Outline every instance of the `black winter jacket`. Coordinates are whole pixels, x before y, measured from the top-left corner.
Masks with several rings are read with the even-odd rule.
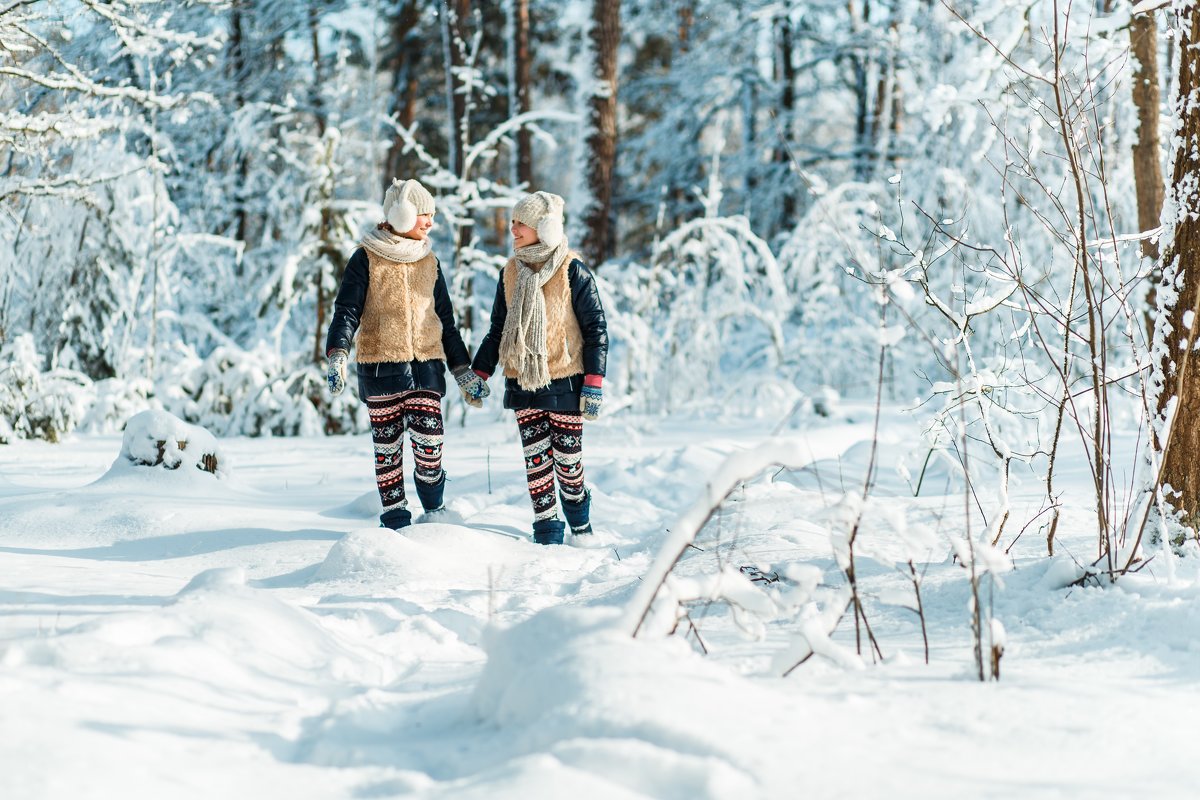
[[[584,373],[552,380],[549,385],[533,391],[522,390],[515,378],[505,378],[504,407],[510,409],[537,409],[565,412],[578,412],[580,395],[584,374],[605,375],[606,368],[608,340],[606,320],[594,278],[589,269],[580,260],[574,259],[568,267],[568,278],[572,302],[572,309],[582,332]],[[504,281],[502,276],[498,282],[488,333],[478,347],[472,368],[489,376],[495,371],[499,358],[499,351],[507,310]]]
[[[390,394],[419,389],[434,391],[442,395],[446,393],[445,362],[434,360],[357,364],[360,398]],[[348,351],[359,326],[369,287],[369,263],[365,249],[360,247],[354,252],[347,265],[335,302],[334,312],[327,334],[326,353],[339,349]],[[439,263],[438,274],[434,289],[435,311],[442,322],[442,344],[451,368],[470,364],[470,356],[455,323],[452,302]]]

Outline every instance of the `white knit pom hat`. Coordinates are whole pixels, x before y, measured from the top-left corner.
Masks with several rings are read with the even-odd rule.
[[[396,233],[401,234],[408,232],[414,227],[418,215],[433,215],[435,211],[435,202],[431,193],[418,181],[414,179],[402,181],[393,178],[392,184],[386,192],[383,204],[385,219]]]
[[[547,246],[553,248],[558,246],[564,237],[563,220],[565,201],[561,196],[543,191],[538,191],[524,197],[513,206],[512,218],[536,230],[540,241]]]

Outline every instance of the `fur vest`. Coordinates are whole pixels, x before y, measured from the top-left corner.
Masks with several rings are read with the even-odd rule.
[[[434,291],[438,274],[437,259],[431,254],[413,263],[392,262],[366,250],[369,266],[369,282],[357,337],[357,362],[364,363],[424,361],[446,359],[442,341],[443,326],[435,310]]]
[[[583,335],[574,311],[569,276],[570,263],[580,257],[572,251],[560,269],[542,288],[546,309],[546,333],[550,379],[556,379],[583,374]],[[511,258],[504,270],[505,302],[511,306],[517,275],[517,266]],[[505,368],[506,377],[515,378],[516,374]]]

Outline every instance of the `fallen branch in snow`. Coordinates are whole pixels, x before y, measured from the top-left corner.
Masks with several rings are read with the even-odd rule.
[[[782,672],[782,677],[787,677],[796,669],[805,663],[814,655],[824,655],[840,663],[848,663],[840,653],[840,649],[830,638],[842,621],[854,602],[853,597],[847,596],[841,610],[831,621],[828,612],[819,618],[807,620],[802,626],[795,641],[795,648],[791,653],[785,654],[786,660],[794,662]],[[857,664],[861,668],[861,660]]]
[[[627,606],[621,626],[630,636],[636,637],[650,612],[651,607],[671,572],[697,536],[729,495],[737,486],[771,468],[802,469],[812,463],[812,455],[801,454],[794,443],[784,440],[749,451],[738,452],[728,457],[720,466],[707,484],[701,496],[686,509],[669,529],[668,536],[638,589]]]

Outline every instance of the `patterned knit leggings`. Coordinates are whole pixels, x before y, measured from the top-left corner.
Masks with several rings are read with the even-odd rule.
[[[534,409],[516,410],[516,417],[523,447],[529,493],[532,501],[535,521],[557,518],[557,501],[555,491],[555,475],[564,498],[573,502],[583,501],[585,495],[582,456],[582,417],[579,412],[563,413]]]
[[[416,390],[392,395],[367,397],[367,402],[374,444],[376,479],[384,510],[406,507],[403,473],[403,433],[407,427],[415,461],[414,479],[427,484],[437,484],[443,477],[441,463],[444,431],[440,395],[433,391]]]

